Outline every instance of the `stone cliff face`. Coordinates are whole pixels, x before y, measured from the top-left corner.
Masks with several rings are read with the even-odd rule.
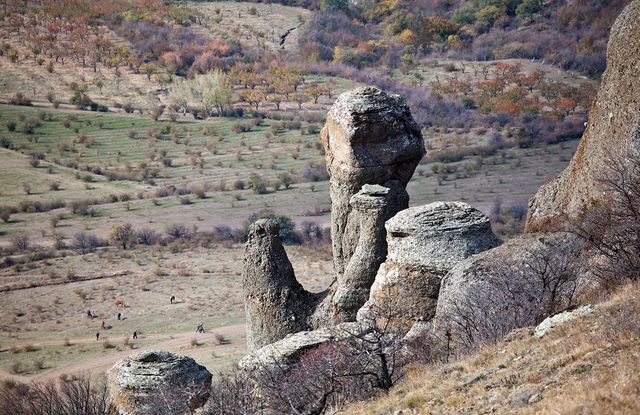
[[[640,148],[640,66],[640,1],[636,0],[627,6],[620,15],[611,29],[607,53],[607,64],[596,100],[590,110],[586,129],[579,146],[569,165],[558,178],[540,188],[536,195],[530,202],[526,230],[531,232],[540,230],[545,231],[557,229],[556,224],[579,216],[583,209],[595,201],[608,198],[598,180],[608,171],[611,158],[624,157],[630,153],[636,153]]]

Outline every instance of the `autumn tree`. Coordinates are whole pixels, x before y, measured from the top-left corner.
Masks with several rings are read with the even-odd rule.
[[[149,64],[144,64],[140,69],[141,73],[147,76],[148,81],[151,81],[151,76],[156,73],[157,69],[155,65]]]
[[[134,237],[135,233],[133,228],[131,224],[127,223],[126,224],[120,225],[115,226],[111,231],[109,235],[109,241],[115,245],[119,245],[122,249],[126,250],[134,241]]]

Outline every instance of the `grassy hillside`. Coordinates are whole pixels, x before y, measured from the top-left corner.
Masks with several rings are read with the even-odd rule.
[[[532,328],[521,329],[511,334],[502,342],[484,347],[477,353],[453,362],[411,368],[407,378],[387,395],[369,403],[354,406],[344,412],[351,414],[428,413],[449,414],[476,413],[561,414],[631,414],[640,411],[639,389],[640,379],[637,368],[640,364],[640,342],[637,336],[640,306],[640,289],[636,284],[624,288],[610,299],[596,306],[594,312],[554,328],[541,339],[532,336]]]

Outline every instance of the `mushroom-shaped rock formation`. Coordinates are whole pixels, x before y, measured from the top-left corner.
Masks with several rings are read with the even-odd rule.
[[[175,414],[192,413],[196,409],[202,407],[208,398],[210,393],[212,375],[202,366],[189,357],[176,355],[165,351],[145,351],[133,355],[119,361],[107,372],[107,379],[110,393],[121,415]]]
[[[296,279],[293,268],[289,260],[279,237],[280,226],[274,221],[263,219],[255,222],[249,229],[248,240],[246,244],[242,277],[247,325],[247,347],[249,351],[272,343],[283,338],[288,334],[311,329],[308,322],[310,315],[323,295],[308,293]]]
[[[431,320],[435,314],[441,278],[457,264],[470,256],[498,246],[500,241],[491,230],[489,218],[466,203],[458,202],[437,202],[431,204],[405,209],[386,222],[388,253],[386,261],[380,266],[367,303],[358,313],[358,321],[375,323],[379,326],[393,321],[395,328],[408,330],[414,322]]]
[[[600,180],[611,171],[612,164],[624,164],[627,157],[637,157],[640,150],[640,69],[640,0],[635,0],[624,9],[612,27],[609,38],[606,69],[603,75],[597,98],[590,110],[586,129],[579,146],[569,165],[556,179],[540,188],[534,198],[530,201],[526,229],[529,232],[558,230],[559,223],[565,220],[578,218],[585,208],[598,201],[607,200],[608,196]]]
[[[325,126],[321,132],[321,139],[326,153],[326,164],[330,177],[330,194],[332,202],[332,234],[334,262],[338,278],[343,274],[356,248],[360,233],[359,227],[355,221],[349,219],[353,208],[350,202],[352,196],[366,184],[378,184],[389,188],[392,197],[386,207],[385,219],[389,219],[399,211],[408,207],[409,198],[405,187],[413,174],[418,163],[425,153],[423,139],[419,128],[402,98],[397,95],[390,95],[376,88],[370,87],[363,87],[344,93],[338,97],[328,114]]]

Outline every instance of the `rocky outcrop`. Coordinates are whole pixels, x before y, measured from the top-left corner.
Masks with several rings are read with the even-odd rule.
[[[289,334],[310,329],[309,318],[323,294],[313,294],[306,291],[296,279],[293,268],[289,260],[279,237],[280,226],[274,221],[263,219],[255,222],[249,229],[248,240],[246,244],[242,276],[247,328],[247,350],[251,351],[279,340]]]
[[[204,367],[197,364],[193,359],[163,351],[145,351],[131,356],[117,362],[107,373],[107,380],[110,393],[121,415],[176,414],[190,413],[194,410],[203,406],[210,393],[212,375]]]
[[[584,305],[575,309],[562,312],[549,317],[540,323],[535,329],[533,333],[535,337],[540,338],[544,337],[548,332],[558,326],[575,319],[583,315],[591,313],[594,308],[590,305]]]
[[[276,371],[284,374],[296,363],[303,352],[329,342],[337,342],[362,333],[365,329],[360,325],[356,323],[344,323],[334,327],[328,327],[314,330],[295,333],[245,356],[238,364],[241,369],[250,372],[261,370],[268,372]]]
[[[385,220],[391,218],[399,211],[408,207],[409,198],[405,188],[418,163],[425,153],[423,139],[419,128],[402,98],[396,95],[390,95],[371,86],[344,93],[338,97],[328,114],[326,123],[321,133],[321,139],[326,153],[326,164],[330,177],[330,194],[332,202],[332,233],[334,264],[339,281],[344,273],[355,250],[360,236],[358,221],[350,219],[353,208],[350,202],[352,197],[366,184],[380,184],[390,189],[390,199],[385,212]]]
[[[546,316],[567,307],[585,285],[583,278],[585,274],[579,255],[583,243],[575,235],[567,233],[531,234],[512,239],[498,247],[473,256],[455,265],[442,281],[435,316],[431,328],[442,337],[446,335],[459,349],[466,349],[488,341],[499,339],[514,329],[537,324]]]
[[[257,222],[250,230],[246,248],[243,272],[243,285],[247,318],[247,344],[250,351],[284,338],[288,334],[355,320],[357,311],[366,301],[377,270],[386,257],[387,251],[384,222],[408,205],[408,195],[405,188],[417,164],[425,153],[421,134],[407,107],[399,96],[387,94],[375,88],[360,88],[340,96],[329,113],[321,138],[326,151],[327,168],[331,176],[330,191],[332,203],[332,234],[336,280],[327,292],[314,294],[305,291],[295,278],[294,271],[278,238],[278,231],[274,223],[266,221]]]
[[[629,153],[636,154],[640,148],[640,66],[640,0],[635,0],[624,9],[611,29],[607,52],[607,63],[596,100],[590,110],[586,129],[579,146],[569,165],[556,179],[540,188],[535,196],[530,202],[526,229],[530,232],[555,230],[562,221],[579,217],[583,209],[595,201],[607,199],[606,191],[599,180],[611,168],[611,160],[624,159]]]
[[[458,202],[438,202],[408,209],[400,212],[386,223],[388,250],[387,258],[378,271],[367,302],[358,313],[358,321],[374,323],[379,326],[388,324],[390,318],[396,329],[408,330],[414,322],[431,320],[435,314],[441,278],[457,264],[472,255],[498,246],[500,241],[491,230],[489,218],[466,203]]]

